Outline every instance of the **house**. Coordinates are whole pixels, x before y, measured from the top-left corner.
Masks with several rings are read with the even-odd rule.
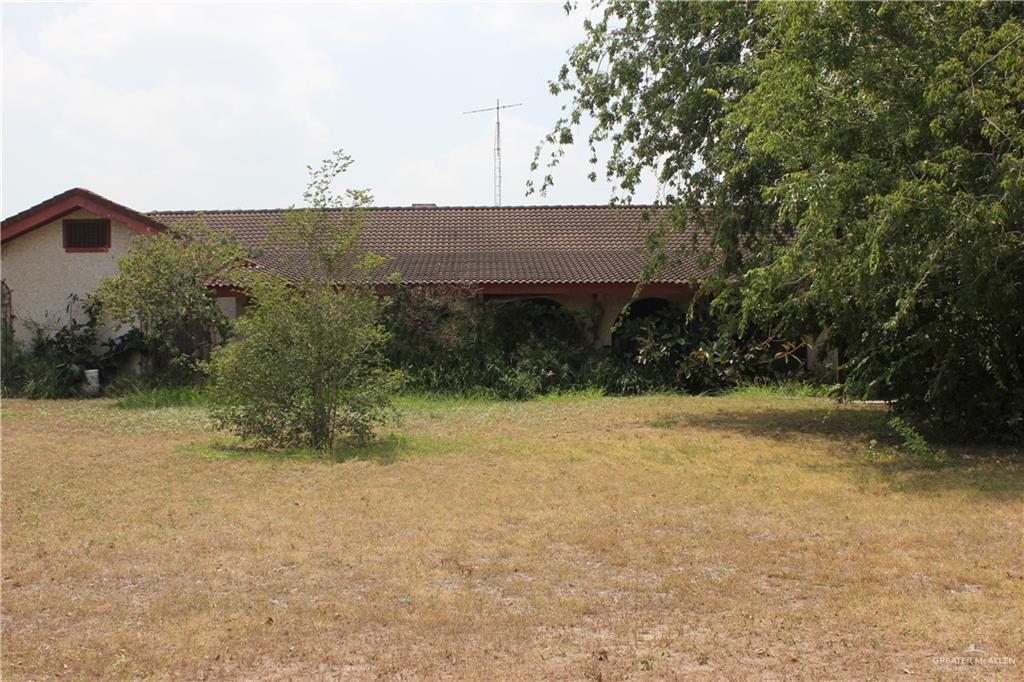
[[[596,321],[595,343],[610,344],[613,323],[632,298],[647,257],[642,248],[651,207],[573,206],[446,207],[418,204],[407,207],[367,208],[360,247],[391,258],[405,285],[467,288],[482,300],[540,298],[590,313]],[[255,250],[262,249],[268,227],[282,220],[286,210],[136,211],[84,189],[73,188],[3,220],[0,264],[5,318],[21,341],[29,340],[35,328],[54,329],[67,321],[69,296],[85,297],[117,269],[117,261],[135,235],[153,235],[180,221],[202,220],[215,229],[231,232]],[[689,282],[703,273],[694,255],[666,269],[641,291],[640,298],[684,304],[694,292]],[[246,300],[244,292],[218,287],[211,291],[229,319],[241,314]],[[255,259],[260,267],[279,270],[287,266],[266,249]],[[100,335],[112,336],[118,331],[107,327]]]

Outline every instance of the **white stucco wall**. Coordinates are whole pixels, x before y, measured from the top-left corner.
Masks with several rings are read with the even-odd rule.
[[[117,258],[127,250],[130,239],[137,234],[123,224],[111,221],[111,248],[104,252],[66,252],[63,246],[62,220],[66,218],[97,218],[101,217],[84,210],[79,210],[18,237],[3,245],[0,255],[0,276],[10,289],[14,331],[17,339],[23,343],[32,340],[35,324],[47,330],[56,330],[68,321],[67,309],[68,296],[73,293],[82,298],[94,291],[101,279],[117,272]],[[116,334],[118,330],[109,326],[100,329],[101,340]],[[78,317],[82,314],[79,306],[72,313]]]

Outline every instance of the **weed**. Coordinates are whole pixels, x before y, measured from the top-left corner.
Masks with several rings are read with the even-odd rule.
[[[115,402],[115,407],[123,409],[155,409],[179,407],[205,406],[207,402],[207,396],[203,386],[172,386],[170,387],[146,388],[139,388],[123,395]]]
[[[940,467],[948,463],[948,456],[944,449],[932,446],[926,440],[915,428],[900,417],[894,416],[888,422],[889,426],[901,440],[903,449],[915,459],[918,464],[928,467]]]

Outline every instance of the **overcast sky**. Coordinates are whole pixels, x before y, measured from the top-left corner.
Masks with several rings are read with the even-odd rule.
[[[569,155],[547,197],[524,196],[534,146],[558,117],[561,102],[546,90],[569,49],[582,35],[582,14],[566,16],[560,4],[82,4],[17,4],[3,3],[2,214],[8,216],[72,186],[83,186],[136,209],[280,207],[300,203],[306,169],[341,146],[356,158],[356,165],[340,185],[372,189],[378,205],[492,203],[493,114],[460,115],[462,111],[491,105],[497,98],[524,106],[503,112],[504,203],[605,203],[611,187],[588,182],[585,148]]]

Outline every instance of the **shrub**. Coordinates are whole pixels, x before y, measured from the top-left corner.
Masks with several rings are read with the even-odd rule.
[[[796,357],[797,345],[757,337],[753,331],[744,337],[721,333],[717,321],[703,314],[688,318],[683,309],[667,307],[645,317],[625,317],[618,326],[611,349],[598,348],[593,342],[592,319],[545,300],[496,300],[480,305],[469,290],[399,287],[385,313],[384,324],[392,334],[387,353],[394,364],[403,369],[411,389],[465,395],[480,393],[507,399],[527,399],[553,392],[594,389],[613,394],[633,394],[654,391],[704,392],[728,388],[753,379],[779,379],[798,373],[803,363]]]
[[[611,355],[600,371],[607,391],[626,394],[662,390],[698,393],[718,391],[756,380],[781,381],[799,374],[804,364],[796,354],[801,345],[775,339],[756,330],[740,335],[724,331],[715,318],[698,308],[691,315],[679,308],[669,306],[643,317],[633,318],[627,316],[619,323],[614,337]]]
[[[455,288],[432,289],[417,287],[399,287],[391,298],[383,319],[390,334],[387,357],[406,375],[408,387],[418,391],[463,394],[484,393],[498,398],[525,400],[549,392],[576,388],[583,383],[588,365],[595,353],[585,318],[549,301],[541,300],[497,300],[480,305],[470,290]]]
[[[237,324],[238,338],[215,350],[209,368],[215,421],[257,444],[279,447],[313,447],[330,449],[340,435],[363,443],[371,438],[374,426],[389,417],[389,396],[396,388],[396,377],[387,365],[382,349],[388,335],[377,322],[378,304],[374,293],[343,290],[300,291],[283,283],[260,283],[254,290],[254,302]]]
[[[100,369],[103,375],[113,369],[112,360],[98,350],[96,312],[94,306],[87,304],[82,307],[82,315],[75,314],[80,302],[77,296],[70,295],[66,307],[66,322],[53,331],[37,324],[33,339],[28,349],[24,349],[17,343],[10,328],[5,326],[3,333],[3,394],[33,399],[50,399],[70,397],[79,394],[86,369]]]
[[[945,450],[930,445],[921,433],[898,415],[890,419],[888,423],[890,427],[901,440],[904,450],[914,458],[918,464],[927,467],[938,467],[944,465],[948,460]]]
[[[355,251],[362,215],[358,208],[370,200],[365,192],[348,191],[351,203],[343,208],[341,200],[329,193],[332,180],[351,165],[351,159],[339,152],[314,173],[306,197],[312,208],[288,211],[284,224],[271,231],[276,253],[291,260],[289,271],[300,274],[289,281],[264,271],[249,271],[245,280],[253,302],[237,323],[237,337],[214,352],[209,365],[214,420],[242,437],[264,446],[332,448],[340,437],[363,443],[372,438],[374,426],[391,417],[390,398],[399,378],[387,365],[384,349],[389,335],[379,322],[381,302],[368,279],[383,264],[380,258]]]
[[[126,341],[143,346],[148,377],[159,383],[188,381],[194,378],[197,361],[207,356],[214,341],[226,338],[230,325],[210,293],[209,284],[212,279],[232,279],[234,271],[246,265],[247,250],[232,237],[197,222],[176,224],[161,234],[136,236],[131,242],[128,252],[118,260],[118,274],[102,281],[93,296],[108,317],[133,329]]]
[[[485,329],[486,323],[472,291],[455,287],[434,289],[418,287],[397,286],[382,313],[382,323],[390,334],[386,352],[392,365],[402,370],[409,388],[428,392],[465,393],[485,383],[489,358],[480,355],[489,332]]]

